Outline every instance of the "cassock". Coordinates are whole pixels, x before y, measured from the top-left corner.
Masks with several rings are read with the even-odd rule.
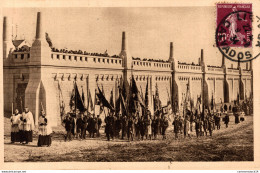
[[[33,115],[30,111],[26,113],[24,112],[23,112],[20,118],[19,130],[20,132],[20,142],[27,142],[25,143],[31,142],[33,141],[32,134],[33,136],[34,124],[34,120]]]
[[[44,116],[40,116],[39,119],[39,131],[38,146],[40,146],[45,145],[50,146],[52,141],[51,140],[51,136],[52,130],[48,122],[48,119]]]
[[[11,123],[11,141],[12,143],[16,142],[20,142],[20,139],[19,126],[21,114],[17,113],[19,114],[13,114],[10,119]]]

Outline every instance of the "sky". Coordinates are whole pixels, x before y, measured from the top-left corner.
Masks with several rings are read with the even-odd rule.
[[[122,31],[126,31],[128,42],[128,50],[133,57],[160,59],[168,60],[169,56],[169,44],[173,41],[174,49],[174,58],[181,62],[185,62],[189,63],[193,62],[197,63],[200,56],[201,49],[204,49],[204,57],[206,64],[220,66],[221,62],[222,56],[218,49],[214,47],[215,41],[216,17],[216,11],[215,7],[173,7],[149,8],[145,7],[135,8],[118,7],[98,8],[91,7],[87,8],[11,8],[3,10],[3,15],[8,17],[13,26],[13,35],[20,39],[24,38],[31,43],[35,37],[36,27],[36,16],[38,11],[42,12],[42,16],[44,29],[49,35],[55,47],[60,49],[65,48],[76,50],[81,50],[89,52],[94,52],[103,53],[107,50],[109,55],[120,54]],[[225,61],[229,64],[228,60]]]

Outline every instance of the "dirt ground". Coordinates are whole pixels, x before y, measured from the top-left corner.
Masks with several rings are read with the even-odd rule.
[[[230,115],[230,123],[228,128],[226,128],[222,121],[220,130],[215,130],[212,137],[204,136],[197,138],[193,129],[191,139],[182,137],[177,140],[174,139],[173,129],[171,125],[167,132],[167,140],[161,140],[161,135],[158,140],[149,140],[128,142],[127,140],[121,140],[117,139],[107,142],[103,130],[101,138],[88,139],[82,141],[76,140],[76,139],[70,142],[64,142],[64,136],[65,130],[61,127],[55,128],[52,136],[53,144],[49,147],[37,147],[37,134],[34,135],[34,141],[28,145],[14,144],[10,144],[10,124],[9,119],[5,118],[4,158],[5,162],[61,162],[68,161],[87,162],[100,161],[111,162],[115,161],[120,162],[127,161],[131,162],[136,161],[254,161],[253,142],[253,116],[247,116],[245,121],[238,124],[234,124],[234,117]]]

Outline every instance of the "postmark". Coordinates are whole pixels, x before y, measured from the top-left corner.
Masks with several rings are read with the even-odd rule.
[[[253,55],[253,48],[252,21],[253,16],[252,11],[252,4],[217,4],[217,26],[215,38],[216,40],[216,44],[220,52],[227,58],[233,61],[240,62],[245,62],[250,61],[258,56],[259,54]]]

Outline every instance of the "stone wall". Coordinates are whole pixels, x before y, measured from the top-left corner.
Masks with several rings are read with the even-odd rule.
[[[173,55],[173,43],[170,44],[170,56],[168,61],[153,61],[132,59],[126,44],[127,39],[124,31],[122,35],[122,47],[119,58],[66,53],[56,52],[52,52],[43,36],[43,30],[38,28],[42,26],[37,19],[37,31],[36,39],[31,48],[30,52],[11,52],[10,56],[4,58],[4,109],[5,113],[11,113],[12,102],[17,108],[17,89],[23,97],[24,95],[24,106],[28,106],[35,117],[35,123],[38,123],[38,117],[42,108],[45,109],[53,127],[61,124],[60,113],[60,100],[62,99],[65,104],[65,113],[70,110],[69,104],[73,88],[74,82],[76,82],[78,86],[80,94],[84,91],[85,101],[87,101],[89,91],[92,97],[93,104],[95,99],[95,92],[98,86],[103,90],[106,97],[109,101],[112,90],[114,94],[113,99],[115,102],[115,90],[119,81],[121,80],[130,82],[132,74],[136,80],[137,86],[144,98],[146,89],[147,79],[149,84],[149,104],[153,115],[153,102],[152,98],[155,93],[157,85],[159,91],[159,95],[162,102],[162,106],[166,106],[168,101],[171,101],[180,108],[181,103],[187,92],[187,83],[190,90],[191,98],[196,106],[198,96],[202,96],[204,101],[210,101],[213,94],[216,104],[222,101],[230,102],[236,100],[238,93],[245,95],[250,96],[252,88],[251,84],[252,74],[250,70],[232,69],[226,69],[225,64],[220,67],[211,67],[204,64],[203,50],[202,50],[199,64],[189,64],[177,62]],[[38,19],[40,18],[38,13]]]

